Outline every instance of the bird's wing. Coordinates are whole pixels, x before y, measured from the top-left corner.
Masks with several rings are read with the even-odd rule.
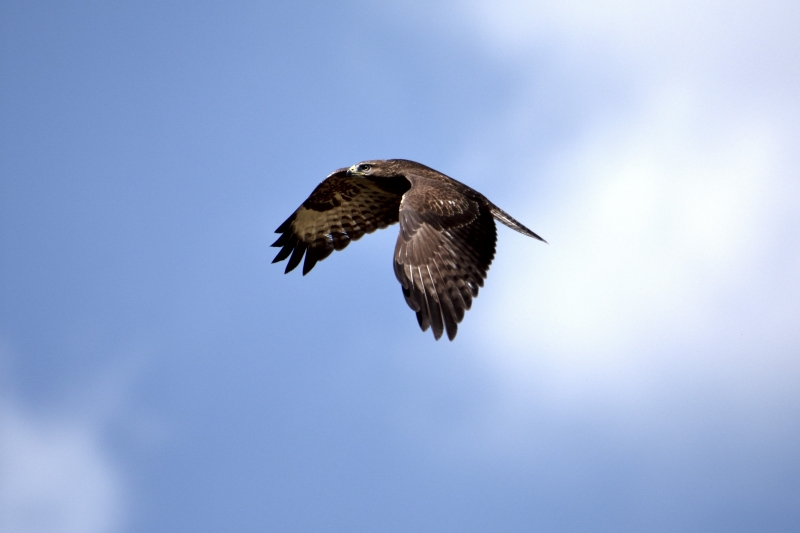
[[[399,213],[400,228],[394,256],[394,269],[407,303],[416,312],[419,325],[425,332],[430,326],[437,341],[445,329],[450,340],[455,337],[459,323],[477,295],[494,256],[496,240],[496,228],[489,202],[482,198],[466,194],[463,186],[425,180],[415,180],[414,185],[404,196]]]
[[[304,255],[303,275],[307,274],[317,262],[327,257],[335,250],[342,250],[352,241],[357,240],[365,234],[374,232],[398,221],[398,215],[403,189],[393,190],[389,187],[382,187],[369,179],[346,176],[346,169],[339,169],[331,174],[315,188],[309,197],[275,232],[282,234],[272,246],[282,247],[272,263],[289,258],[285,273],[297,267]]]

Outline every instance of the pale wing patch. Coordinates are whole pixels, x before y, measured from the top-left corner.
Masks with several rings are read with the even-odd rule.
[[[336,247],[337,250],[344,248],[350,240],[357,240],[364,235],[386,227],[396,221],[397,201],[394,196],[383,191],[366,182],[358,195],[350,201],[342,200],[339,194],[336,199],[341,202],[341,206],[324,211],[319,211],[302,207],[298,209],[291,225],[292,230],[297,237],[309,244],[321,239],[332,239],[336,242],[344,240],[341,247]]]
[[[319,187],[312,195],[277,231],[282,236],[272,245],[283,247],[273,262],[284,260],[291,255],[286,268],[287,273],[295,268],[305,255],[303,274],[308,273],[317,262],[325,258],[335,250],[342,250],[352,241],[360,239],[363,235],[397,222],[401,196],[383,190],[371,182],[361,178],[344,178],[338,175],[335,182],[322,183],[328,187]],[[346,193],[342,194],[331,189],[339,184],[346,188]],[[325,203],[318,202],[319,197],[324,195]]]

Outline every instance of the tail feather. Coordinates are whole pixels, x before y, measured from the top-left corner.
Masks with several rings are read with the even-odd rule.
[[[498,207],[494,205],[491,205],[491,212],[495,219],[496,219],[508,227],[522,234],[539,240],[546,243],[547,241],[529,229]]]

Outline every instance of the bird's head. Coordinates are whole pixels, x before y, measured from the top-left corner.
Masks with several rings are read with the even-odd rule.
[[[370,181],[378,185],[381,189],[394,194],[402,195],[410,189],[411,185],[404,172],[404,168],[403,163],[410,163],[404,160],[394,159],[388,160],[368,160],[349,167],[346,173],[348,177],[362,178]]]
[[[397,177],[403,174],[398,164],[398,160],[367,160],[359,163],[350,167],[347,171],[347,176],[358,177],[387,178]]]

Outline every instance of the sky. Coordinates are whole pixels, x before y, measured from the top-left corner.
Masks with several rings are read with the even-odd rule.
[[[208,531],[794,532],[800,524],[800,145],[800,6],[791,1],[425,2],[15,2],[0,2],[0,533],[66,533]],[[484,287],[451,343],[420,332],[390,267],[397,226],[365,237],[319,264],[307,277],[271,264],[275,229],[329,172],[365,159],[406,158],[422,162],[472,186],[548,241],[545,245],[500,226],[497,254]]]

